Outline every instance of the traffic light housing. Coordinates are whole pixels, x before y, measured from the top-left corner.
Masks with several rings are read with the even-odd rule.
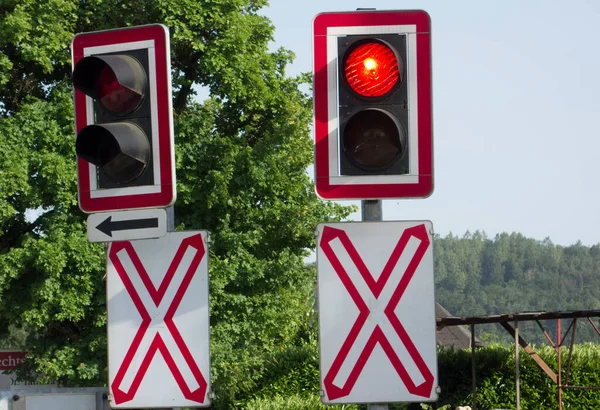
[[[175,199],[175,188],[169,44],[168,29],[161,25],[149,25],[129,28],[78,34],[73,41],[73,83],[75,98],[76,136],[76,152],[78,159],[79,206],[86,212],[94,212],[171,206]]]
[[[151,134],[151,113],[149,108],[148,87],[148,59],[145,53],[136,50],[114,55],[97,55],[85,57],[76,64],[73,73],[73,83],[74,87],[94,99],[94,106],[95,123],[87,126],[80,131],[76,138],[76,152],[78,156],[98,167],[98,184],[101,189],[144,184],[153,184],[151,156],[152,150],[149,138]]]
[[[408,121],[406,75],[405,63],[406,57],[406,41],[404,35],[352,36],[338,37],[338,64],[340,143],[340,175],[399,174],[408,174],[408,150],[407,129]]]
[[[313,28],[314,53],[315,175],[316,194],[325,199],[373,199],[423,197],[430,195],[433,189],[431,95],[430,19],[425,11],[365,11],[322,13],[315,17]]]

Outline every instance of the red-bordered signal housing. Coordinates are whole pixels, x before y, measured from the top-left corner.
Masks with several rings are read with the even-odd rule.
[[[315,191],[321,198],[330,200],[351,199],[425,198],[433,192],[433,146],[430,17],[424,10],[403,10],[399,11],[366,11],[322,13],[316,16],[313,23],[313,78],[315,146]],[[337,38],[346,35],[372,35],[376,38],[378,34],[405,34],[407,39],[407,74],[409,102],[409,173],[405,175],[340,175],[339,169],[338,102],[338,63]]]
[[[77,34],[72,41],[72,62],[74,67],[81,58],[93,55],[148,48],[149,66],[149,95],[153,121],[151,139],[154,168],[154,185],[134,186],[106,189],[98,189],[96,179],[96,167],[78,156],[77,163],[79,202],[81,210],[88,213],[107,211],[166,207],[172,205],[176,198],[173,120],[172,111],[171,71],[169,30],[166,26],[159,24]],[[75,117],[75,131],[77,136],[84,127],[94,123],[93,100],[82,92],[74,89]]]

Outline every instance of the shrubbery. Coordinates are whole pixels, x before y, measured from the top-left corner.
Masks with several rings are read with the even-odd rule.
[[[477,389],[477,409],[515,409],[516,397],[515,372],[515,357],[514,346],[493,345],[476,350]],[[438,408],[449,404],[453,408],[458,405],[468,405],[472,404],[471,381],[471,350],[451,350],[445,349],[438,352],[438,361],[441,392]],[[520,349],[520,404],[522,410],[558,409],[557,387],[550,379],[524,351]],[[600,386],[600,346],[593,344],[574,345],[572,362],[568,381],[568,385],[585,386]],[[600,391],[577,389],[563,389],[563,407],[573,410],[581,410],[600,409]],[[557,355],[554,349],[549,346],[534,349],[555,373],[557,369]],[[568,355],[568,349],[563,346],[563,384],[566,373]]]
[[[271,375],[262,380],[261,389],[249,400],[240,404],[240,408],[266,410],[314,410],[331,409],[358,410],[367,406],[350,405],[333,407],[321,405],[319,398],[318,347],[315,341],[301,346],[296,346],[272,360],[270,369],[264,373]],[[477,409],[514,409],[516,400],[514,346],[492,345],[476,350],[477,387]],[[438,353],[438,361],[441,392],[437,409],[453,409],[459,405],[472,405],[471,382],[471,350],[441,349]],[[520,350],[520,385],[522,410],[557,409],[557,387],[527,354]],[[600,345],[584,344],[574,346],[568,384],[580,386],[600,386]],[[563,405],[565,409],[574,410],[600,409],[600,391],[577,389],[563,389]],[[550,346],[534,349],[553,370],[557,371],[557,354]],[[563,347],[563,382],[566,375],[568,349]],[[393,404],[389,409],[406,409],[406,404]],[[432,404],[423,404],[420,408],[433,409]]]

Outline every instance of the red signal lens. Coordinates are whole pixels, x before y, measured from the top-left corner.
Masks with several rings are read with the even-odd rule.
[[[98,97],[102,105],[109,110],[119,114],[125,114],[131,111],[137,107],[141,101],[142,95],[126,87],[120,83],[112,69],[107,65],[105,65],[100,72],[97,82]]]
[[[380,42],[368,42],[361,44],[352,50],[345,60],[344,67],[345,77],[348,83],[353,90],[360,95],[366,97],[378,97],[387,94],[398,83],[400,76],[398,60],[392,49],[388,46]]]

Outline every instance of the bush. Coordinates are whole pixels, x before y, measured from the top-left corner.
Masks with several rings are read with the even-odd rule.
[[[514,408],[516,400],[515,373],[515,354],[513,346],[492,345],[488,347],[477,349],[476,356],[477,388],[477,407],[483,409]],[[441,393],[437,406],[448,405],[452,406],[472,404],[471,382],[471,350],[459,350],[445,349],[438,352],[438,363]],[[558,409],[557,387],[525,351],[521,350],[519,355],[520,361],[520,402],[522,410]],[[569,381],[569,385],[590,386],[600,386],[600,346],[593,344],[574,345]],[[591,390],[575,389],[563,389],[563,407],[573,410],[581,410],[600,409],[600,392]],[[549,345],[535,350],[551,369],[557,372],[557,353]],[[566,368],[568,349],[563,346],[563,382],[566,375]]]
[[[313,339],[304,343],[284,349],[270,360],[256,391],[249,399],[236,403],[238,409],[275,410],[322,410],[327,409],[364,410],[367,406],[357,405],[324,406],[320,401],[319,392],[320,387],[318,345]],[[477,409],[514,409],[516,400],[514,346],[505,346],[497,344],[478,349],[476,353],[477,388]],[[439,349],[438,354],[438,363],[441,392],[436,409],[452,409],[460,405],[472,404],[471,381],[471,350]],[[557,387],[527,354],[520,350],[520,372],[521,410],[557,409]],[[575,345],[568,384],[581,386],[600,386],[600,346],[592,344]],[[600,391],[579,389],[563,389],[563,407],[572,410],[600,409]],[[545,346],[535,350],[551,369],[557,370],[557,355],[553,348]],[[391,410],[415,409],[435,409],[433,404],[408,404],[397,403],[389,405]],[[568,349],[563,346],[563,381],[566,374]]]
[[[308,395],[303,395],[281,396],[276,396],[268,398],[259,398],[248,401],[242,408],[249,410],[357,410],[360,408],[355,405],[349,405],[327,406],[322,404],[318,395]]]

